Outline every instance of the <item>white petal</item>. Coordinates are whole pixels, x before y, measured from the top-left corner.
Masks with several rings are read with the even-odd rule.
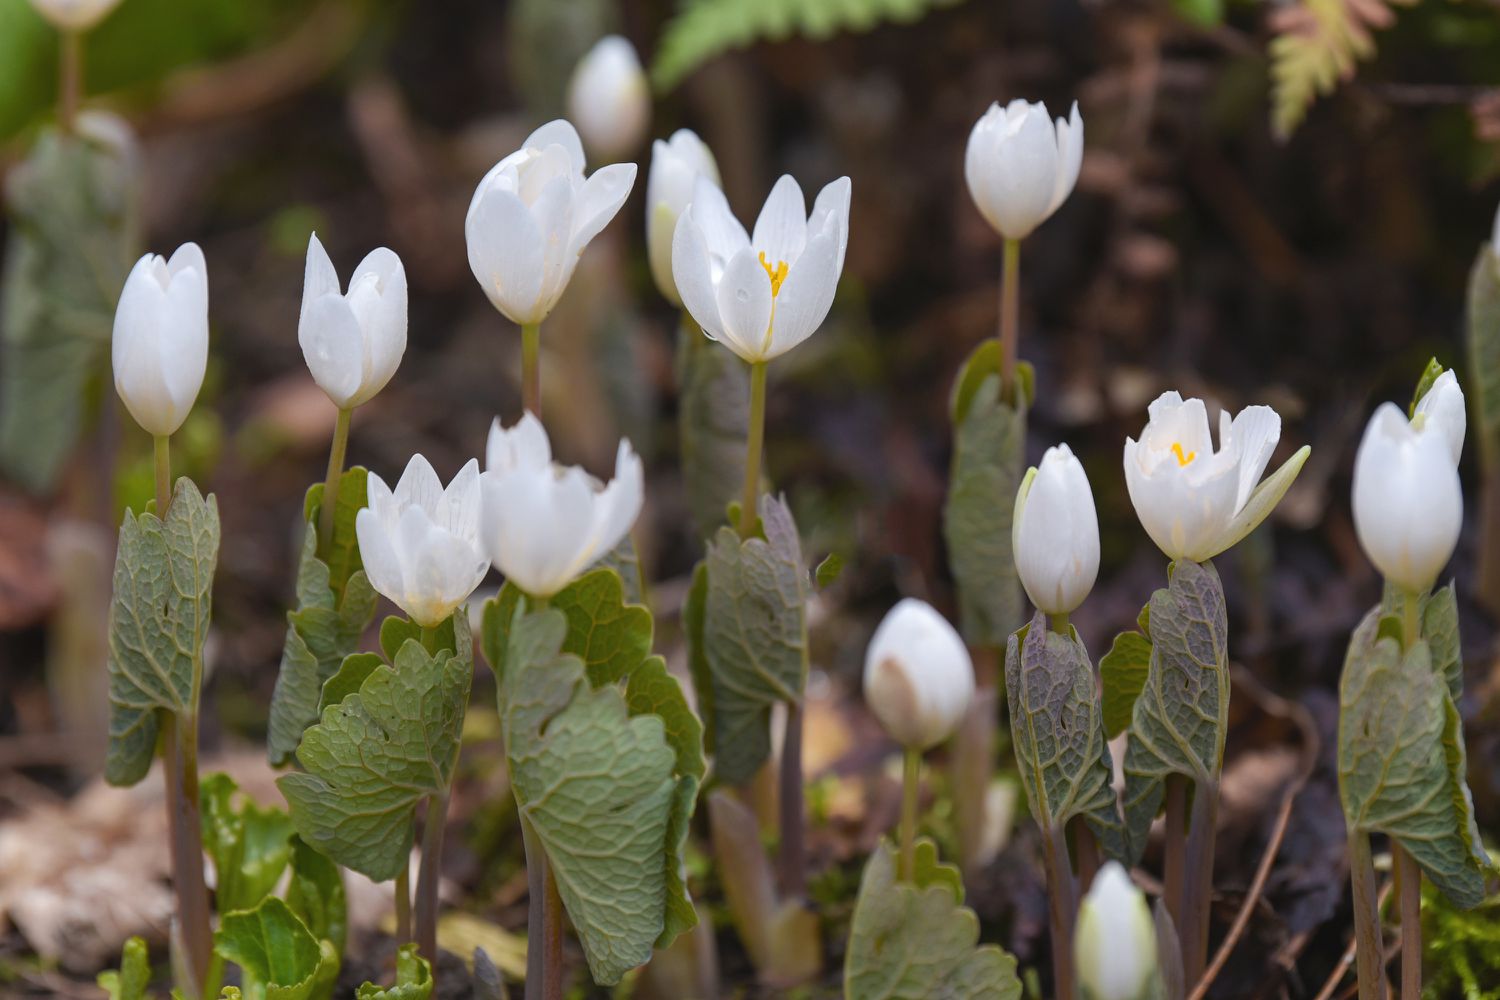
[[[724,328],[722,340],[746,361],[765,360],[768,351],[772,304],[772,295],[770,278],[751,247],[745,246],[730,260],[716,290],[718,313]]]
[[[800,187],[790,175],[781,175],[765,202],[755,224],[751,242],[757,252],[764,255],[765,260],[773,269],[780,262],[794,263],[801,254],[806,243],[808,226],[804,196]]]
[[[576,257],[618,212],[631,191],[638,169],[632,162],[605,166],[595,172],[582,186],[578,193],[573,215],[573,229],[569,244],[570,253]]]
[[[354,315],[346,301],[335,293],[304,304],[298,332],[298,337],[305,361],[314,380],[336,406],[343,408],[349,406],[362,387],[364,347],[360,329]]]
[[[1451,456],[1455,466],[1460,461],[1466,432],[1466,404],[1464,395],[1453,370],[1449,369],[1440,374],[1416,406],[1414,415],[1421,415],[1425,423],[1425,428],[1442,434],[1449,447]]]
[[[1072,106],[1069,120],[1057,119],[1055,125],[1058,150],[1058,169],[1049,214],[1056,211],[1073,191],[1080,172],[1084,145],[1083,123],[1075,100]]]
[[[684,307],[710,338],[721,339],[723,324],[719,312],[710,256],[703,233],[697,223],[694,206],[690,206],[679,219],[673,237],[672,260],[673,278]]]
[[[584,568],[612,550],[624,539],[639,515],[644,500],[644,478],[642,462],[627,440],[622,439],[618,446],[614,478],[594,499],[596,531],[592,540],[591,551],[583,556]]]
[[[575,193],[567,177],[555,176],[544,186],[530,206],[531,215],[541,235],[541,259],[542,279],[537,298],[525,312],[524,322],[539,322],[548,315],[564,291],[578,259],[571,251],[570,238],[575,216]]]
[[[481,478],[485,546],[495,568],[525,592],[534,596],[549,596],[569,583],[568,568],[575,562],[592,522],[592,490],[581,470],[571,470],[575,475],[559,477],[551,470],[522,470],[504,474],[486,472]]]
[[[412,455],[393,492],[394,502],[404,512],[413,507],[421,509],[429,520],[436,519],[443,494],[443,488],[440,480],[432,466],[423,455],[417,453]]]
[[[528,149],[543,150],[552,145],[561,146],[567,154],[571,169],[581,176],[586,163],[583,147],[577,132],[571,123],[564,119],[556,119],[539,127],[528,136],[522,147]]]
[[[373,288],[376,296],[365,311],[355,310],[365,337],[366,374],[358,402],[363,403],[383,389],[398,368],[406,348],[408,327],[408,290],[404,267],[398,255],[387,248],[378,248],[366,256],[357,267],[351,280],[351,299],[356,282]]]
[[[811,240],[795,266],[790,269],[775,300],[772,343],[766,357],[775,357],[792,349],[813,334],[826,318],[832,304],[839,279],[837,233],[830,226]]]
[[[1238,452],[1239,476],[1236,510],[1243,508],[1265,470],[1279,440],[1282,420],[1273,408],[1257,404],[1241,410],[1230,425],[1228,438],[1221,432],[1221,449],[1231,443]]]
[[[1005,110],[995,101],[975,123],[972,128],[966,145],[964,167],[966,184],[974,202],[990,225],[998,230],[999,224],[992,201],[992,190],[988,179],[994,159],[998,130],[1004,126]]]
[[[1008,113],[1005,130],[998,136],[991,161],[984,166],[984,178],[988,188],[988,198],[997,228],[1008,239],[1022,239],[1049,215],[1058,166],[1058,153],[1054,126],[1040,105],[1027,108],[1024,114]]]
[[[543,282],[543,237],[527,206],[512,192],[491,189],[481,196],[466,222],[466,240],[471,270],[494,306],[514,322],[521,324],[530,322]]]
[[[743,227],[731,212],[724,194],[715,183],[700,174],[695,183],[691,205],[692,213],[702,233],[705,244],[716,269],[722,269],[739,250],[750,245],[750,241]]]
[[[335,267],[314,231],[310,236],[306,257],[304,283],[299,320],[299,339],[301,325],[305,320],[306,312],[314,301],[326,295],[342,295],[342,290]]]
[[[369,508],[359,510],[356,519],[356,534],[363,568],[373,589],[390,600],[399,604],[404,598],[404,586],[401,562],[387,534],[387,528],[380,523],[375,511]],[[377,477],[371,475],[371,482],[378,481]]]
[[[1413,430],[1400,408],[1386,402],[1377,409],[1365,431],[1355,459],[1352,504],[1357,536],[1367,555],[1386,578],[1401,588],[1426,592],[1454,551],[1462,521],[1462,491],[1446,442],[1440,433]]]
[[[808,226],[808,233],[813,236],[822,231],[829,219],[835,220],[838,243],[837,268],[841,274],[844,263],[849,233],[849,214],[853,185],[848,177],[844,176],[826,185],[817,196]]]
[[[494,420],[487,440],[486,457],[486,471],[503,472],[518,468],[543,469],[549,468],[552,460],[549,440],[543,424],[529,411],[525,411],[518,423],[508,430],[503,427],[498,418]]]
[[[383,530],[393,531],[400,515],[392,492],[381,476],[370,471],[367,475],[366,507],[376,515]]]
[[[477,459],[470,459],[444,490],[433,519],[435,525],[456,537],[472,543],[477,540],[480,511],[480,471]]]

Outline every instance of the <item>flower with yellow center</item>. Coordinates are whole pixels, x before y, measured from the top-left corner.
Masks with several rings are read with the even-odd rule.
[[[723,343],[748,363],[758,363],[779,356],[809,337],[827,317],[843,265],[848,239],[848,216],[851,187],[847,177],[832,182],[820,192],[808,217],[801,187],[788,175],[778,180],[757,219],[752,237],[734,217],[722,192],[709,178],[698,176],[691,205],[679,216],[673,239],[673,277],[684,306],[709,337]]]

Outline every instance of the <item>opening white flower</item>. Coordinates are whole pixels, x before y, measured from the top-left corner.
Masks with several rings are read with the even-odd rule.
[[[1264,482],[1259,481],[1278,443],[1281,427],[1280,416],[1268,406],[1249,406],[1231,420],[1227,412],[1220,412],[1219,448],[1215,452],[1204,402],[1196,397],[1185,401],[1176,391],[1168,391],[1149,404],[1149,420],[1138,443],[1128,437],[1124,447],[1125,476],[1130,498],[1148,535],[1169,558],[1205,562],[1240,541],[1268,515],[1292,483],[1311,450],[1305,446]]]
[[[906,597],[891,609],[874,632],[867,651],[863,674],[864,693],[867,703],[888,733],[907,748],[923,750],[944,740],[954,732],[972,700],[975,685],[972,661],[962,640],[950,623],[926,602]]]
[[[584,248],[618,212],[633,185],[637,167],[631,163],[606,165],[584,179],[585,157],[578,134],[568,121],[560,119],[541,126],[527,138],[522,148],[502,159],[479,183],[468,211],[465,228],[470,268],[495,307],[518,325],[538,324],[549,314],[567,286]]]
[[[1127,872],[1118,862],[1110,860],[1101,867],[1080,906],[1074,942],[1074,958],[1079,977],[1087,995],[1095,1000],[1144,1000],[1153,972],[1159,966],[1154,923],[1143,894],[1133,885]]]
[[[185,243],[168,259],[149,253],[140,258],[128,276],[117,305],[112,336],[112,363],[116,389],[134,420],[152,436],[172,435],[181,425],[199,394],[206,369],[208,342],[208,276],[203,252],[195,243]]]
[[[120,0],[31,0],[32,6],[58,30],[85,31],[92,28],[100,22],[118,6]]]
[[[1466,405],[1465,398],[1454,371],[1450,369],[1443,372],[1432,384],[1416,405],[1413,416],[1420,417],[1424,427],[1440,432],[1448,446],[1453,463],[1457,465],[1461,458],[1462,448],[1466,434]]]
[[[1101,554],[1097,515],[1089,481],[1081,464],[1066,444],[1048,449],[1039,467],[1030,468],[1017,493],[1012,529],[1014,558],[1017,570],[1027,594],[1037,608],[1049,614],[1070,614],[1088,595],[1096,579]]]
[[[1376,410],[1364,433],[1355,460],[1352,501],[1357,536],[1368,557],[1387,580],[1408,591],[1425,592],[1434,582],[1455,548],[1461,527],[1463,503],[1461,486],[1448,432],[1439,421],[1409,420],[1399,407],[1387,401]]]
[[[584,55],[575,68],[569,82],[567,100],[569,116],[576,124],[589,150],[597,157],[612,159],[628,156],[643,143],[650,122],[651,98],[649,85],[634,47],[623,36],[611,35],[601,39]]]
[[[672,272],[672,251],[674,232],[678,219],[691,202],[697,179],[701,175],[717,187],[721,181],[713,155],[705,143],[691,130],[679,129],[666,141],[654,141],[647,185],[647,201],[646,220],[648,257],[653,278],[662,295],[677,307],[682,303]]]
[[[806,215],[802,188],[789,176],[780,177],[760,212],[751,238],[731,212],[723,194],[709,178],[699,175],[690,205],[679,217],[673,238],[672,271],[683,304],[709,337],[723,343],[748,363],[767,361],[799,345],[821,325],[831,307],[847,249],[851,184],[846,176],[831,183],[820,191],[810,216]]]
[[[1004,107],[995,102],[972,128],[965,155],[965,176],[971,195],[986,220],[1006,239],[1022,239],[1053,214],[1073,191],[1081,168],[1084,139],[1083,123],[1075,101],[1068,120],[1050,120],[1045,104],[1014,100]]]
[[[316,383],[341,410],[361,405],[380,391],[395,373],[406,349],[408,326],[406,275],[398,255],[386,248],[375,249],[362,260],[351,277],[347,293],[342,292],[335,267],[315,233],[309,239],[298,334],[305,361]]]
[[[470,460],[445,489],[429,462],[420,454],[414,454],[393,491],[375,472],[368,475],[368,506],[357,513],[356,533],[364,569],[373,588],[396,604],[417,624],[431,628],[441,623],[472,594],[490,567],[479,543],[480,475],[477,461]]]
[[[546,598],[556,594],[621,542],[639,515],[644,496],[643,463],[624,438],[619,444],[613,481],[605,486],[577,466],[562,467],[552,462],[550,443],[542,423],[527,412],[515,426],[505,430],[497,419],[490,430],[482,486],[482,539],[494,566],[527,595]]]

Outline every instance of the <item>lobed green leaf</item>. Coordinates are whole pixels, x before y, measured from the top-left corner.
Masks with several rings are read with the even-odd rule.
[[[292,851],[291,876],[286,892],[286,904],[316,938],[329,941],[338,955],[344,954],[348,933],[347,899],[341,872],[332,860],[312,848],[295,833],[290,841]]]
[[[247,1000],[311,1000],[327,996],[337,977],[340,964],[330,942],[317,940],[282,900],[271,895],[253,909],[226,913],[214,935],[214,951],[223,958],[240,966],[243,975],[242,990]]]
[[[221,912],[251,909],[274,890],[291,857],[292,822],[286,812],[276,807],[263,808],[247,796],[240,794],[234,780],[225,773],[213,773],[201,780],[199,791],[204,849],[213,861],[216,875],[215,906]]]
[[[1128,729],[1133,715],[1134,705],[1145,685],[1148,676],[1151,652],[1151,641],[1141,632],[1131,630],[1117,634],[1108,653],[1101,659],[1099,667],[1102,691],[1102,719],[1107,739],[1113,739]]]
[[[591,684],[596,687],[617,682],[625,677],[650,655],[655,624],[647,607],[626,602],[625,588],[619,573],[613,568],[598,568],[583,575],[550,599],[548,606],[563,611],[569,623],[562,650],[583,659]],[[487,660],[499,676],[504,674],[508,631],[524,595],[508,582],[494,599],[486,603],[482,627],[482,646]]]

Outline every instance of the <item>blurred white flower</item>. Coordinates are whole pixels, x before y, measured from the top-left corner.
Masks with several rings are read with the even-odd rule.
[[[673,276],[684,305],[709,337],[723,343],[748,363],[767,361],[797,346],[819,327],[831,307],[847,249],[851,183],[845,176],[821,189],[809,218],[800,185],[786,174],[778,180],[760,212],[751,238],[733,215],[722,192],[709,178],[699,175],[691,203],[678,220],[673,239]]]
[[[1368,557],[1386,579],[1405,590],[1423,592],[1430,588],[1455,548],[1461,526],[1463,502],[1461,487],[1448,432],[1439,421],[1410,421],[1394,403],[1385,402],[1375,411],[1364,433],[1355,460],[1352,501],[1357,536]]]
[[[948,738],[957,727],[969,707],[975,688],[973,665],[963,641],[948,621],[926,602],[906,597],[891,609],[874,632],[867,651],[863,674],[864,697],[888,734],[909,749],[923,750]]]
[[[1413,418],[1420,417],[1425,428],[1439,430],[1447,443],[1454,465],[1459,463],[1466,432],[1466,407],[1464,393],[1459,385],[1454,371],[1450,369],[1445,371],[1436,379],[1416,405]]]
[[[1030,469],[1017,493],[1012,529],[1015,564],[1024,587],[1034,606],[1049,614],[1069,614],[1085,600],[1096,579],[1101,554],[1096,510],[1086,472],[1066,444],[1048,449],[1039,467]]]
[[[635,49],[628,40],[618,35],[610,35],[599,40],[576,65],[568,84],[567,103],[570,119],[575,123],[588,149],[598,158],[615,159],[627,157],[638,149],[647,134],[651,113],[650,88]]]
[[[352,408],[368,401],[388,383],[400,364],[407,342],[407,282],[402,262],[393,251],[381,247],[366,255],[352,275],[347,293],[341,292],[337,271],[314,232],[309,241],[298,335],[304,358],[316,383],[340,409]]]
[[[654,141],[647,183],[646,223],[648,257],[653,278],[662,295],[676,307],[682,304],[672,272],[672,251],[674,232],[679,217],[691,202],[698,177],[702,176],[715,185],[719,185],[719,175],[714,157],[705,143],[691,130],[679,129],[666,141]]]
[[[106,17],[119,4],[120,0],[31,0],[32,5],[40,15],[59,30],[80,31],[91,29]]]
[[[205,258],[196,243],[185,243],[168,259],[148,253],[135,264],[126,281],[117,305],[112,336],[112,361],[116,389],[135,421],[152,436],[170,435],[180,427],[199,393],[206,369],[208,341],[208,281]]]
[[[1125,870],[1117,861],[1107,861],[1099,870],[1079,909],[1074,942],[1075,966],[1085,995],[1092,1000],[1145,1000],[1158,959],[1154,924],[1143,894],[1134,886]]]
[[[1067,121],[1059,118],[1053,124],[1044,104],[1014,100],[1004,107],[995,102],[973,127],[966,150],[965,176],[971,195],[984,217],[1004,238],[1018,240],[1027,236],[1061,206],[1075,186],[1080,171],[1084,140],[1083,124],[1075,101]]]
[[[471,459],[444,489],[434,469],[422,455],[414,454],[393,491],[373,472],[368,475],[368,506],[357,512],[356,533],[364,569],[373,588],[396,604],[417,624],[431,628],[445,620],[466,600],[482,580],[490,565],[479,544],[480,474],[477,461]]]
[[[1268,406],[1249,406],[1232,419],[1221,410],[1218,452],[1214,450],[1205,405],[1197,397],[1184,401],[1176,391],[1168,391],[1149,405],[1149,420],[1138,443],[1128,437],[1123,451],[1127,490],[1146,533],[1170,559],[1208,560],[1241,540],[1269,514],[1294,479],[1310,450],[1304,447],[1258,489],[1258,484],[1280,437],[1280,416]]]
[[[481,179],[468,209],[465,228],[470,268],[495,307],[518,325],[539,324],[553,309],[566,287],[586,246],[618,212],[633,184],[637,167],[629,163],[604,165],[585,180],[583,147],[573,126],[561,118],[540,127],[528,137],[522,148],[504,158]]]
[[[620,440],[613,481],[604,486],[580,468],[553,465],[548,436],[541,422],[528,412],[508,431],[495,419],[490,432],[482,484],[482,541],[494,565],[510,582],[532,597],[551,597],[616,547],[632,527],[643,505],[643,465],[626,440]]]

